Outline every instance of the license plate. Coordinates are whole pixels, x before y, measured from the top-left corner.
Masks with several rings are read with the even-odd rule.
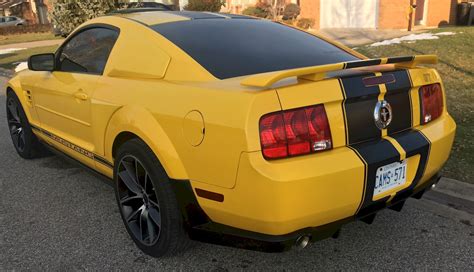
[[[406,180],[407,164],[406,159],[405,161],[392,163],[378,168],[376,174],[375,184],[374,191],[374,196],[382,194],[392,189],[400,186],[405,184]]]

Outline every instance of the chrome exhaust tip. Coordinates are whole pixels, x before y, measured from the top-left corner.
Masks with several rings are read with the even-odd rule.
[[[301,249],[303,249],[308,245],[311,240],[311,237],[308,235],[303,235],[299,237],[298,238],[296,241],[296,246]]]

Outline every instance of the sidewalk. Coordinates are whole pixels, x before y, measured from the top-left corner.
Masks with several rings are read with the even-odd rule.
[[[353,47],[372,43],[379,42],[384,40],[396,38],[412,34],[421,33],[428,30],[417,30],[409,32],[405,30],[389,30],[367,29],[356,29],[346,28],[344,29],[330,29],[314,30],[314,33],[320,34],[324,36],[335,40],[341,43],[350,47]]]
[[[63,39],[58,39],[54,40],[51,40],[37,41],[21,43],[10,44],[4,45],[0,45],[0,50],[7,49],[17,48],[26,49],[38,47],[48,46],[57,45],[63,42]]]

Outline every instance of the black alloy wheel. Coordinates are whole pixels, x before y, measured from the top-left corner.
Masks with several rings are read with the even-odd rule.
[[[117,149],[114,166],[115,193],[122,220],[128,233],[138,248],[147,254],[154,257],[173,256],[188,249],[192,245],[184,226],[184,219],[178,204],[177,198],[173,183],[180,181],[171,180],[155,154],[147,144],[140,139],[134,138],[124,143]]]
[[[24,152],[26,143],[25,132],[21,121],[20,106],[17,101],[13,97],[9,97],[7,101],[7,120],[11,137],[14,145],[18,152]]]
[[[153,183],[149,174],[141,162],[135,157],[131,155],[127,155],[120,160],[118,168],[118,194],[121,212],[125,222],[136,240],[147,246],[153,246],[158,240],[161,233],[162,226],[159,202],[156,195]]]
[[[40,143],[38,139],[34,133],[23,108],[15,92],[11,90],[7,90],[6,108],[7,116],[7,122],[11,138],[14,146],[18,154],[25,159],[30,159],[48,156],[52,154],[45,148],[45,146]]]

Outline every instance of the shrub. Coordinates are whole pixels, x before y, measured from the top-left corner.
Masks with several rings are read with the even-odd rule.
[[[303,29],[308,29],[313,27],[315,23],[315,20],[311,18],[302,18],[297,21],[297,26]]]
[[[287,5],[286,5],[283,11],[283,20],[291,20],[296,19],[299,15],[301,10],[300,7],[296,4],[291,3]]]
[[[215,12],[219,12],[222,6],[225,6],[225,0],[189,0],[188,4],[184,7],[185,10],[194,11],[204,11]]]
[[[297,20],[293,19],[287,19],[289,20],[282,19],[281,22],[288,25],[296,25],[294,24],[298,21]]]
[[[52,3],[52,9],[50,12],[50,16],[54,25],[64,33],[67,34],[72,32],[79,25],[88,20],[105,14],[110,11],[119,7],[119,0],[101,0],[81,1],[59,0],[54,0]]]
[[[244,10],[243,10],[242,14],[250,16],[253,16],[263,18],[267,18],[269,14],[270,13],[266,10],[256,6],[254,7],[249,7]]]

